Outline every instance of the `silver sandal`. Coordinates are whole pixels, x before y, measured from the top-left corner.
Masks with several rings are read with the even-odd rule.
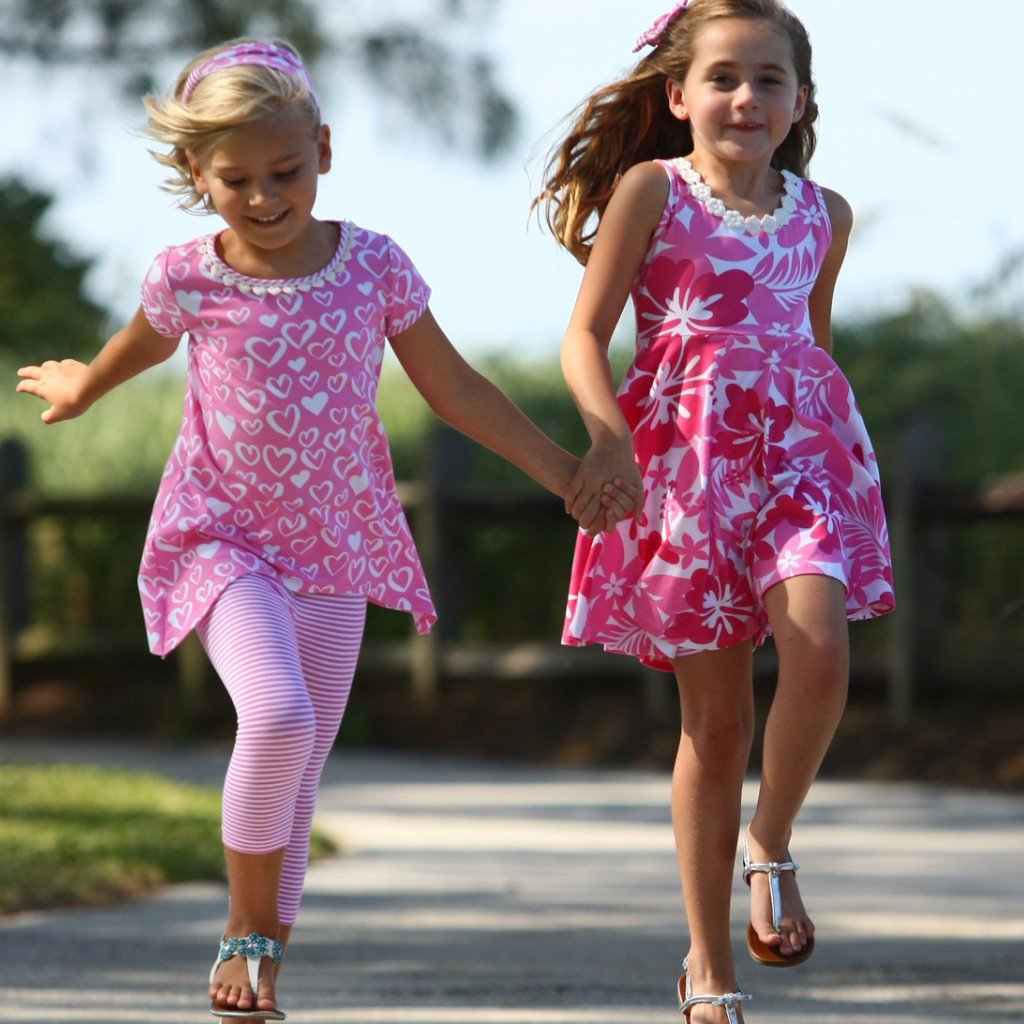
[[[743,880],[750,886],[750,874],[763,873],[768,875],[773,929],[778,931],[781,926],[783,913],[780,880],[781,872],[796,872],[800,866],[794,861],[755,863],[751,860],[745,835],[743,841]],[[809,937],[800,951],[787,955],[780,953],[778,947],[768,945],[761,940],[752,923],[748,923],[747,946],[751,957],[760,965],[778,967],[791,967],[804,963],[812,954],[814,947],[814,937]]]
[[[703,1004],[722,1007],[726,1010],[728,1024],[741,1024],[736,1009],[738,1003],[751,1000],[753,996],[737,991],[732,993],[717,995],[693,995],[691,983],[688,972],[688,962],[685,958],[681,966],[683,972],[678,981],[677,988],[680,1012],[688,1022],[689,1009],[696,1005]]]
[[[254,1007],[244,1010],[234,1007],[224,1007],[212,1002],[210,1012],[215,1016],[227,1019],[244,1019],[282,1021],[286,1020],[286,1014],[279,1010],[262,1010],[255,1007],[259,997],[259,964],[262,957],[270,957],[276,965],[281,963],[283,948],[282,942],[254,932],[245,937],[232,938],[226,937],[222,939],[217,957],[210,972],[210,983],[213,984],[217,970],[223,962],[235,956],[245,957],[250,985],[254,994]]]

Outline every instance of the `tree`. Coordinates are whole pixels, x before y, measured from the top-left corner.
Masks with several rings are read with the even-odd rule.
[[[458,52],[444,41],[444,30],[459,20],[487,16],[498,0],[422,0],[423,15],[416,21],[389,13],[386,8],[372,28],[354,28],[333,36],[322,24],[317,4],[308,0],[0,0],[0,55],[56,66],[98,66],[109,70],[132,96],[155,89],[151,68],[174,53],[184,59],[210,45],[242,35],[279,36],[291,40],[312,64],[328,55],[385,86],[390,94],[399,96],[417,119],[447,142],[488,159],[501,153],[513,139],[516,123],[515,109],[496,81],[492,63],[484,54]],[[338,0],[333,11],[358,6],[350,0]]]
[[[89,356],[95,349],[105,317],[104,311],[84,296],[83,280],[90,267],[90,262],[75,257],[58,243],[47,241],[41,230],[41,221],[51,202],[51,198],[32,191],[17,180],[0,180],[0,308],[0,362],[38,361],[42,344],[67,356]]]

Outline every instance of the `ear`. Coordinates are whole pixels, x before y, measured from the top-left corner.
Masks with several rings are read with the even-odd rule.
[[[671,78],[666,80],[666,88],[669,110],[675,118],[681,121],[688,120],[688,112],[683,93],[683,86],[681,82]]]
[[[319,137],[317,141],[318,159],[318,174],[326,174],[331,168],[332,162],[332,151],[330,139],[330,130],[327,125],[323,125],[320,129]]]
[[[809,92],[809,86],[803,85],[798,88],[797,99],[794,109],[793,124],[797,123],[803,118],[806,108]]]
[[[202,167],[192,151],[186,149],[186,156],[188,160],[191,174],[193,179],[194,187],[197,194],[204,197],[209,194],[209,187],[204,178]]]

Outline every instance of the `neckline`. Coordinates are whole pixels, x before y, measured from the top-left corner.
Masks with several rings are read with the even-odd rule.
[[[742,229],[752,236],[761,233],[773,234],[790,221],[797,206],[797,200],[802,187],[802,179],[788,170],[781,169],[784,185],[784,192],[779,205],[774,212],[763,216],[751,215],[745,216],[738,211],[728,208],[722,200],[715,196],[700,174],[686,157],[678,157],[669,161],[679,172],[694,197],[708,212],[722,220],[728,227],[738,230]]]
[[[266,279],[253,277],[242,274],[232,268],[216,253],[216,234],[209,234],[199,239],[198,245],[201,255],[203,269],[226,285],[235,287],[244,293],[260,297],[264,295],[293,294],[323,287],[328,282],[335,282],[343,265],[350,257],[353,241],[353,232],[351,222],[344,220],[338,222],[340,228],[338,245],[329,263],[315,273],[299,278]]]

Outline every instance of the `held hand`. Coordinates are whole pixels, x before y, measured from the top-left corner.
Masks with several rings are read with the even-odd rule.
[[[25,367],[18,370],[19,383],[15,391],[33,395],[50,404],[48,409],[42,413],[41,418],[45,423],[49,424],[73,418],[85,412],[89,405],[82,398],[83,386],[88,366],[76,360],[66,359],[61,361],[49,360],[38,366]]]
[[[605,514],[603,531],[612,531],[618,523],[632,515],[641,506],[643,494],[642,486],[618,478],[605,485],[602,500]]]
[[[565,509],[589,536],[594,536],[603,530],[612,528],[636,508],[642,496],[642,482],[633,454],[631,445],[610,449],[600,446],[592,447],[581,461],[566,492]]]

